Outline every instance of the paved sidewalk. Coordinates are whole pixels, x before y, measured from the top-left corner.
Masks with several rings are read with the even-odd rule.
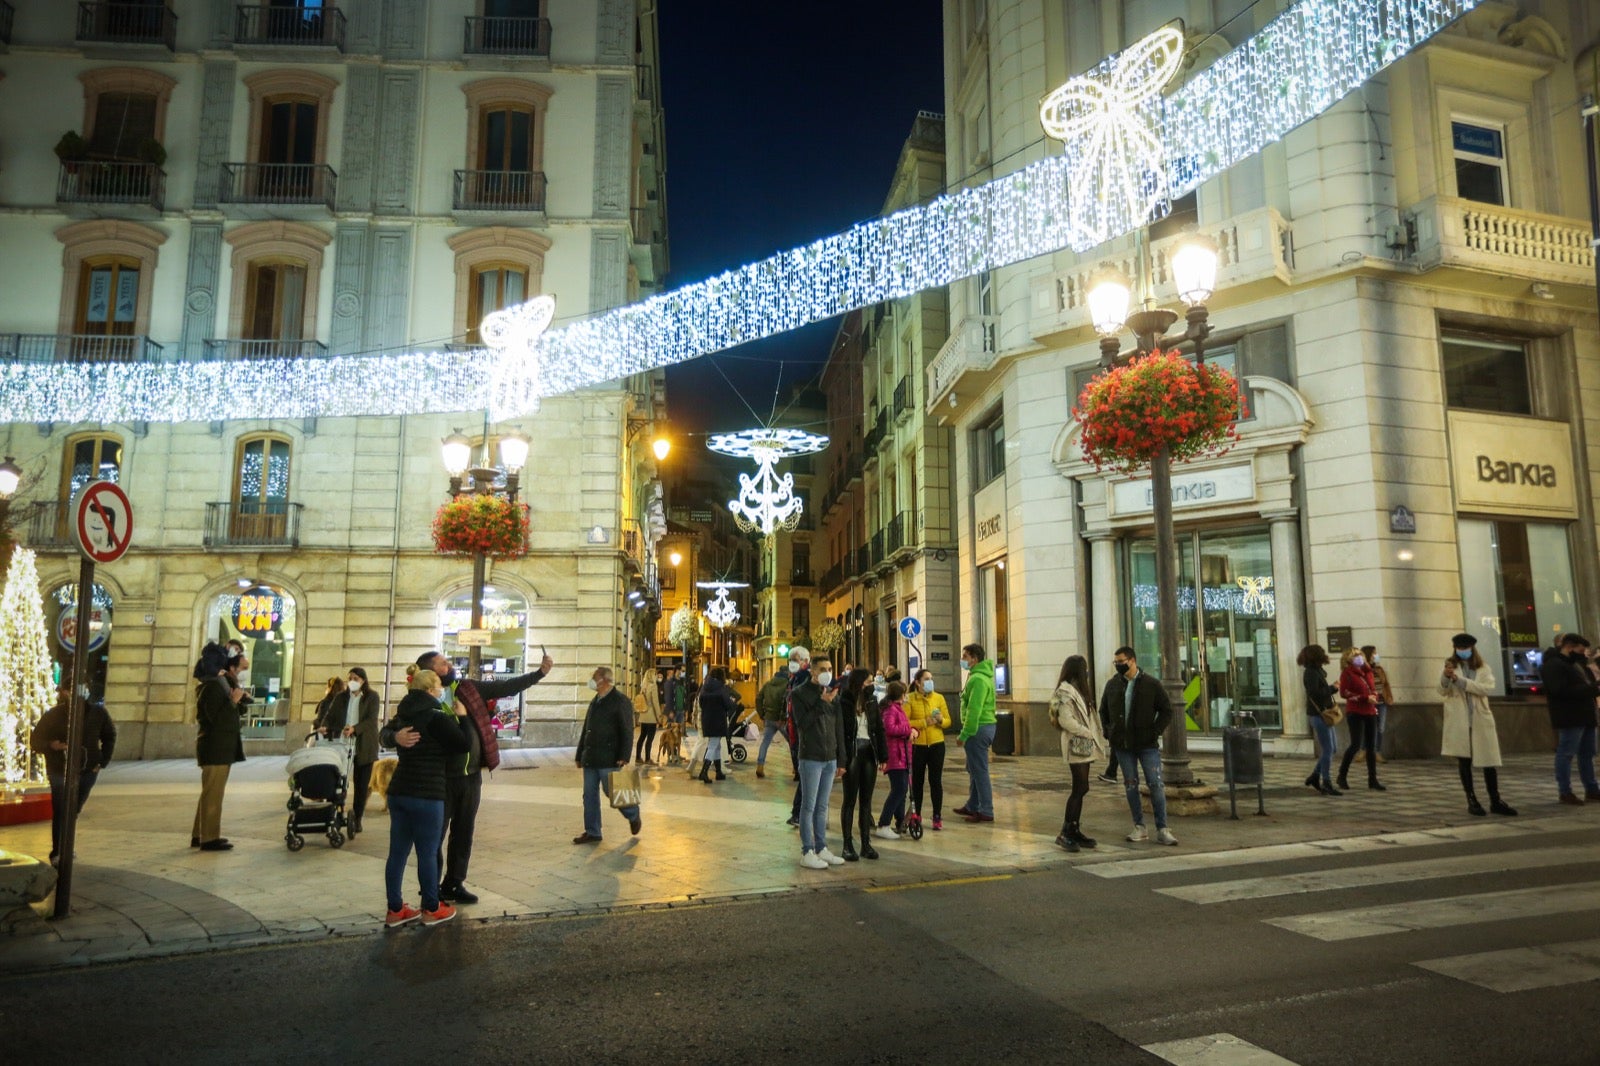
[[[995,758],[996,823],[972,826],[949,812],[965,800],[967,782],[960,751],[952,746],[946,769],[945,830],[917,841],[876,842],[882,858],[816,872],[799,867],[798,835],[785,825],[792,788],[786,757],[774,760],[775,773],[761,781],[747,763],[711,787],[691,779],[682,768],[648,772],[641,836],[633,838],[619,814],[605,811],[605,842],[576,848],[569,840],[581,830],[581,782],[569,749],[514,750],[485,785],[469,881],[482,900],[461,910],[466,921],[595,914],[621,909],[685,906],[771,894],[966,878],[1051,866],[1174,854],[1167,849],[1124,842],[1130,819],[1122,788],[1095,781],[1085,806],[1084,830],[1102,841],[1098,850],[1071,856],[1054,845],[1067,793],[1065,768],[1058,758]],[[237,845],[233,852],[201,853],[186,846],[199,782],[194,764],[181,760],[115,764],[102,774],[79,826],[72,915],[62,922],[48,921],[49,901],[0,918],[0,970],[14,972],[381,931],[388,820],[382,810],[368,810],[366,832],[337,851],[316,835],[296,854],[283,845],[286,791],[282,758],[256,758],[234,769],[224,812],[224,833]],[[1172,825],[1185,851],[1206,851],[1476,822],[1467,814],[1453,760],[1399,761],[1381,767],[1386,793],[1358,789],[1338,799],[1316,795],[1301,784],[1311,765],[1307,759],[1267,759],[1267,817],[1255,817],[1254,790],[1240,795],[1240,821],[1229,821],[1226,790],[1221,817],[1175,819]],[[1594,812],[1557,805],[1548,756],[1517,756],[1502,771],[1503,793],[1524,816],[1574,818]],[[40,855],[48,853],[49,825],[0,827],[0,848]],[[1209,783],[1221,783],[1221,755],[1199,753],[1194,768]],[[837,852],[840,790],[835,787],[829,842]],[[415,864],[406,879],[415,903]]]

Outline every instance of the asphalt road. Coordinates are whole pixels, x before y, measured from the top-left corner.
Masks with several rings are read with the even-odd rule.
[[[305,945],[172,959],[0,980],[0,1025],[7,1062],[53,1054],[72,1062],[458,1061],[463,1062],[1156,1062],[1140,1046],[1228,1033],[1298,1065],[1599,1062],[1600,944],[1591,948],[1600,907],[1600,840],[1593,829],[1521,828],[1510,820],[1480,823],[1452,839],[1417,832],[1387,845],[1370,838],[1346,851],[1309,844],[1212,857],[1168,850],[1151,859],[896,889],[806,893],[757,902],[580,919],[453,924]],[[1510,980],[1548,985],[1510,990],[1486,986]],[[1243,1063],[1241,1051],[1192,1062]]]

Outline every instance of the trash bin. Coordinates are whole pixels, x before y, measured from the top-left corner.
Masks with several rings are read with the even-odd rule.
[[[1230,724],[1224,728],[1224,778],[1229,787],[1231,818],[1237,819],[1236,790],[1239,786],[1256,786],[1258,794],[1258,815],[1264,815],[1264,772],[1261,733],[1253,715],[1248,712],[1232,712],[1230,716]]]
[[[994,741],[992,750],[994,754],[1009,756],[1015,753],[1015,732],[1014,713],[1007,711],[997,711],[996,716],[996,725]]]

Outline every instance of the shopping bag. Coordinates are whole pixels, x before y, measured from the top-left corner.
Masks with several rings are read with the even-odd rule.
[[[640,769],[636,764],[631,764],[608,775],[607,780],[611,808],[620,809],[639,806],[642,798],[642,789]]]

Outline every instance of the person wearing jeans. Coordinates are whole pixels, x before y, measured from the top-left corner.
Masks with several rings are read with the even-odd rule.
[[[1124,646],[1115,651],[1113,665],[1116,674],[1106,683],[1098,709],[1102,721],[1108,725],[1107,735],[1121,771],[1134,828],[1127,838],[1130,842],[1147,842],[1149,838],[1143,815],[1137,769],[1143,768],[1157,827],[1156,842],[1174,847],[1178,842],[1167,826],[1167,814],[1158,742],[1174,714],[1170,700],[1161,682],[1139,669],[1134,649]]]
[[[1600,695],[1600,689],[1588,669],[1589,641],[1575,633],[1563,634],[1557,645],[1544,651],[1540,675],[1545,689],[1550,722],[1558,738],[1554,766],[1559,802],[1570,805],[1582,805],[1587,801],[1600,800],[1600,785],[1596,779],[1594,764],[1596,752],[1596,697]],[[1576,755],[1579,773],[1586,795],[1581,798],[1573,793],[1571,778],[1571,763]]]
[[[993,822],[994,814],[989,759],[996,728],[994,679],[995,663],[986,658],[982,646],[974,643],[964,646],[961,653],[961,667],[968,675],[962,694],[960,710],[962,725],[958,738],[965,751],[969,778],[969,796],[967,804],[954,810],[970,822]]]
[[[393,928],[421,919],[425,925],[437,924],[455,917],[455,907],[440,899],[439,851],[444,829],[447,767],[452,757],[469,751],[469,744],[455,716],[444,710],[440,698],[444,691],[440,676],[431,669],[417,669],[408,683],[408,692],[380,736],[392,745],[396,731],[410,729],[417,735],[413,743],[398,746],[399,763],[387,791],[390,821],[390,845],[385,870],[387,904],[386,927]],[[404,870],[414,850],[417,858],[421,911],[408,906],[403,897]]]
[[[766,777],[764,769],[768,751],[775,736],[783,734],[787,743],[787,736],[785,724],[785,707],[791,674],[786,672],[776,672],[759,690],[756,697],[757,710],[763,721],[763,737],[758,751],[757,766],[757,778]],[[795,665],[794,674],[799,672],[799,663],[791,659]],[[790,750],[792,759],[793,749],[791,745]]]
[[[603,666],[595,669],[589,681],[589,689],[596,693],[587,709],[574,760],[583,772],[583,789],[582,796],[584,831],[572,840],[575,845],[599,843],[603,836],[600,797],[603,788],[609,796],[611,774],[628,763],[633,741],[633,719],[631,702],[614,687],[612,668]],[[628,821],[631,833],[637,836],[642,826],[638,806],[618,808],[622,816]]]
[[[833,782],[844,775],[848,760],[836,702],[838,689],[834,688],[830,660],[820,657],[812,661],[812,672],[806,681],[791,690],[790,715],[798,739],[801,798],[799,820],[802,848],[801,865],[809,869],[823,869],[844,863],[844,859],[831,853],[826,846],[828,802]]]
[[[1325,795],[1336,796],[1343,794],[1333,786],[1331,772],[1332,759],[1337,750],[1337,734],[1335,728],[1324,720],[1321,712],[1333,709],[1337,688],[1328,682],[1325,668],[1330,661],[1327,651],[1321,645],[1311,644],[1302,649],[1297,658],[1297,663],[1304,668],[1303,683],[1306,692],[1308,720],[1318,745],[1318,760],[1312,772],[1305,781],[1306,785]]]

